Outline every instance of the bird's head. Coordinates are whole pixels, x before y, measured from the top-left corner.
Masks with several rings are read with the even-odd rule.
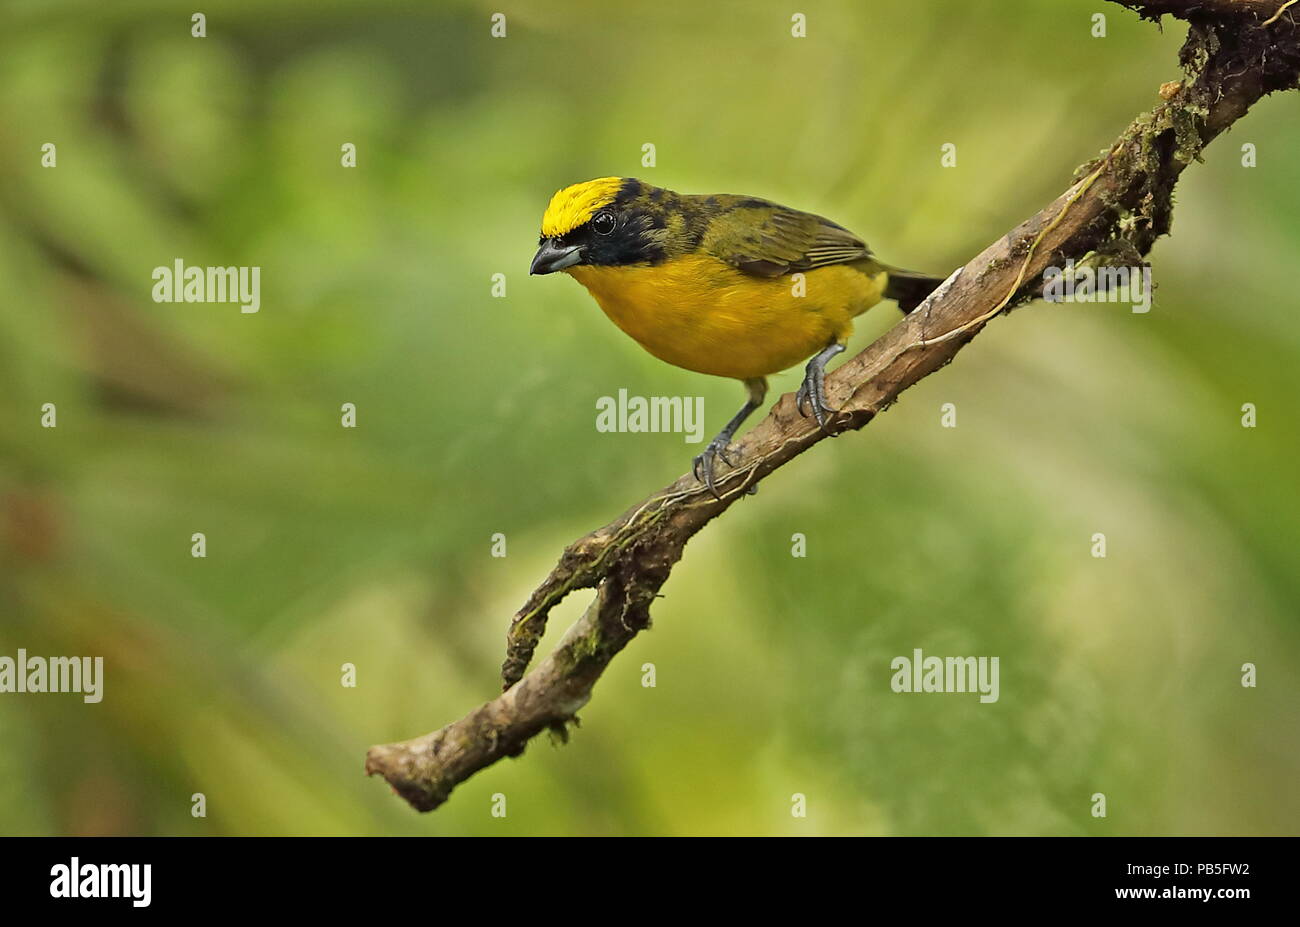
[[[633,178],[605,177],[565,187],[553,196],[542,218],[539,248],[531,264],[530,274],[545,274],[580,266],[611,266],[657,263],[665,258],[670,236],[670,201],[678,198],[669,191],[647,185]]]

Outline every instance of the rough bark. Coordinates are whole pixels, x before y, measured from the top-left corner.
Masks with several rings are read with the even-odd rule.
[[[1067,259],[1125,266],[1141,264],[1156,238],[1169,232],[1174,184],[1205,147],[1267,93],[1296,87],[1300,76],[1300,31],[1289,7],[1279,0],[1113,0],[1150,18],[1169,13],[1189,21],[1189,33],[1179,57],[1187,79],[1161,87],[1163,102],[1135,119],[1103,157],[1079,167],[1070,189],[966,263],[905,320],[832,373],[826,381],[834,434],[859,429],[892,404],[905,389],[947,364],[991,319],[1035,295],[1047,266],[1063,266]],[[413,740],[370,748],[366,773],[382,775],[415,809],[430,810],[444,802],[458,783],[503,757],[520,755],[531,738],[548,728],[563,736],[611,659],[650,622],[650,607],[691,537],[745,495],[748,489],[828,436],[796,411],[792,395],[784,395],[764,420],[737,443],[735,469],[722,469],[717,500],[689,474],[634,505],[613,522],[572,543],[511,623],[502,673],[506,691],[458,721]],[[595,600],[551,654],[525,675],[551,609],[572,591],[595,587]]]

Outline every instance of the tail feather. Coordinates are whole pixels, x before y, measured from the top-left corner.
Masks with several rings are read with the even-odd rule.
[[[945,279],[914,272],[889,268],[886,288],[884,294],[885,298],[895,300],[903,313],[909,313],[928,297]]]

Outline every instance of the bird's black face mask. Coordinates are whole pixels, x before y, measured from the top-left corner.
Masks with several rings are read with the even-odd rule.
[[[664,216],[658,211],[639,202],[635,195],[640,190],[625,190],[613,204],[596,212],[590,220],[561,236],[543,237],[530,268],[531,275],[552,273],[577,265],[612,266],[656,264],[665,258],[663,243]]]

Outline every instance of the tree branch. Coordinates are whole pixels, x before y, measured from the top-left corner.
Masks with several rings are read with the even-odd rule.
[[[1117,3],[1138,12],[1142,17],[1154,20],[1165,14],[1188,20],[1198,19],[1243,19],[1247,22],[1263,23],[1284,15],[1282,11],[1291,6],[1294,0],[1112,0]]]
[[[1137,118],[1102,158],[1081,167],[1071,188],[963,266],[903,321],[835,371],[826,381],[834,433],[862,428],[910,386],[947,364],[994,316],[1035,295],[1045,269],[1072,259],[1124,265],[1141,264],[1156,238],[1169,232],[1174,184],[1185,167],[1199,158],[1201,149],[1269,92],[1296,87],[1300,74],[1300,28],[1285,14],[1266,27],[1260,23],[1278,12],[1282,0],[1114,0],[1145,15],[1173,13],[1192,23],[1179,58],[1190,79],[1161,89],[1166,102]],[[737,465],[719,478],[720,501],[687,475],[628,509],[620,518],[571,544],[511,623],[502,673],[506,690],[459,721],[411,741],[372,747],[367,756],[366,773],[382,775],[413,807],[427,812],[444,802],[458,783],[503,757],[520,755],[530,739],[548,728],[563,737],[611,659],[650,622],[650,607],[690,538],[746,494],[748,489],[827,437],[785,397],[737,444]],[[551,609],[572,591],[595,587],[595,600],[549,656],[524,676]]]

